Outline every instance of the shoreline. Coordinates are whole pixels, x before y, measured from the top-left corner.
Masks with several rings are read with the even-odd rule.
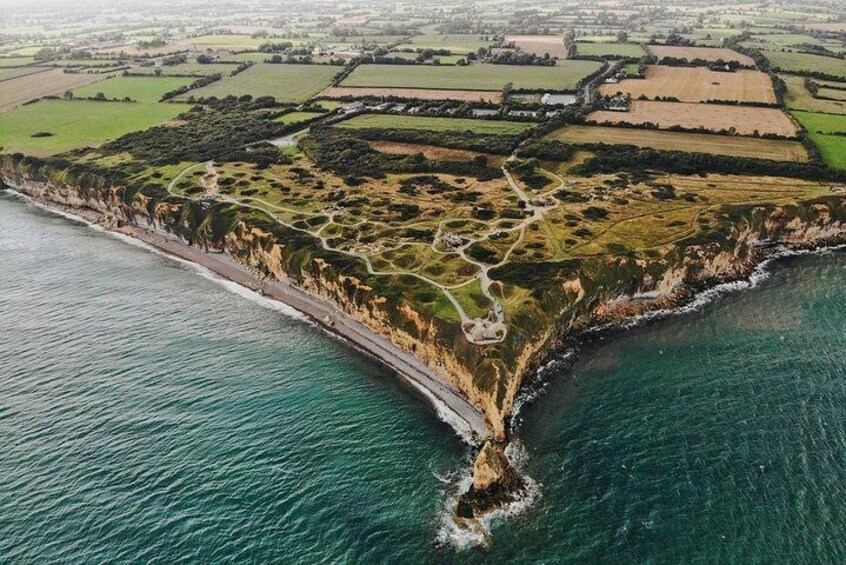
[[[323,330],[384,365],[400,376],[426,398],[433,406],[439,419],[450,425],[465,443],[476,446],[491,436],[483,414],[469,402],[459,389],[430,370],[420,361],[372,330],[350,318],[339,308],[284,281],[262,281],[242,265],[225,253],[212,253],[187,244],[168,234],[129,224],[116,228],[104,227],[101,222],[102,214],[91,209],[80,209],[36,199],[10,186],[6,192],[42,209],[99,229],[108,234],[129,238],[134,243],[172,259],[183,261],[252,292],[259,296],[288,306]]]
[[[509,427],[511,434],[518,431],[523,422],[519,417],[522,410],[533,405],[543,394],[556,375],[545,376],[550,370],[570,370],[585,351],[601,346],[602,340],[616,336],[651,323],[692,313],[718,301],[723,296],[757,288],[771,276],[770,266],[783,260],[810,255],[816,255],[846,250],[846,243],[831,243],[813,247],[782,247],[771,250],[750,268],[748,274],[741,278],[695,289],[691,295],[679,301],[676,306],[651,310],[613,322],[608,322],[582,330],[568,339],[567,347],[555,349],[523,384],[516,397]]]

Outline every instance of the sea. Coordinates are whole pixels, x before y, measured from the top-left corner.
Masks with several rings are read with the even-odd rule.
[[[49,213],[17,197],[0,192],[0,563],[843,563],[846,559],[846,253],[840,250],[773,261],[754,287],[724,294],[690,311],[597,336],[543,371],[543,386],[520,409],[515,427],[521,471],[537,485],[537,497],[518,514],[493,520],[484,541],[463,536],[451,525],[449,507],[472,462],[470,450],[417,392],[388,370],[286,308],[234,287],[209,273],[68,218]]]

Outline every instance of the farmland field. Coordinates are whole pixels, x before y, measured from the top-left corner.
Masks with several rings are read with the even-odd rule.
[[[174,117],[186,109],[182,104],[136,104],[84,101],[44,100],[36,103],[0,113],[0,144],[6,152],[20,151],[38,155],[49,155],[88,145],[97,145],[133,131],[145,129]],[[38,132],[47,132],[54,135],[47,137],[30,137]]]
[[[803,77],[787,75],[778,75],[786,84],[787,90],[784,96],[785,104],[789,109],[804,110],[815,112],[821,112],[835,114],[846,114],[846,102],[819,99],[812,97],[805,87]]]
[[[822,56],[803,53],[774,51],[766,51],[764,53],[774,69],[783,72],[794,72],[811,71],[818,72],[840,77],[846,78],[846,60]]]
[[[587,118],[598,123],[623,123],[636,124],[653,123],[666,130],[676,125],[688,129],[696,129],[701,127],[714,132],[735,128],[737,135],[752,135],[756,131],[760,134],[772,134],[784,137],[795,137],[798,132],[795,124],[781,109],[775,108],[733,106],[726,105],[717,107],[713,105],[695,103],[660,102],[635,100],[631,104],[630,112],[598,111],[591,113]]]
[[[396,65],[361,65],[343,82],[341,86],[468,90],[500,90],[506,83],[511,82],[515,89],[569,91],[576,89],[580,80],[601,67],[600,63],[592,61],[559,61],[555,67],[499,65],[481,64],[464,67],[451,67]]]
[[[163,94],[183,86],[190,85],[194,79],[188,78],[164,77],[129,77],[118,76],[73,90],[74,96],[80,98],[94,97],[98,93],[103,93],[107,99],[122,99],[126,97],[141,103],[157,103]]]
[[[600,88],[600,93],[612,95],[619,92],[631,94],[632,98],[638,98],[643,95],[651,99],[658,97],[672,97],[684,102],[702,102],[713,100],[766,103],[776,104],[776,99],[769,76],[759,71],[741,70],[732,73],[712,71],[703,67],[674,67],[653,65],[648,67],[645,79],[625,79],[617,84],[603,84]]]
[[[297,111],[293,112],[289,112],[273,120],[287,125],[312,119],[325,114],[320,112],[302,112]]]
[[[714,62],[720,60],[728,62],[733,61],[745,66],[754,67],[754,60],[747,56],[726,48],[696,47],[666,46],[662,45],[651,45],[647,48],[651,54],[657,57],[659,61],[667,57],[686,60],[690,61],[696,59]]]
[[[582,144],[604,143],[611,145],[634,145],[640,147],[669,151],[681,151],[784,161],[804,161],[808,159],[807,153],[799,141],[774,140],[705,134],[591,126],[567,126],[548,135],[547,139],[556,139],[565,143]]]
[[[501,91],[454,90],[384,88],[350,87],[330,87],[319,95],[330,98],[379,96],[415,99],[438,100],[456,100],[472,102],[479,101],[487,101],[497,103],[501,102]]]
[[[607,43],[603,42],[593,43],[583,42],[577,42],[576,47],[576,56],[599,56],[623,58],[631,57],[636,58],[642,57],[647,54],[640,45],[636,44]]]
[[[561,35],[510,35],[506,37],[506,42],[512,42],[524,52],[543,56],[546,52],[552,57],[562,59],[566,59],[568,54],[562,39]]]
[[[846,101],[846,90],[835,89],[829,88],[820,88],[818,92],[818,96],[839,101]]]
[[[403,129],[441,131],[471,131],[478,134],[503,134],[510,135],[517,134],[534,125],[529,123],[490,120],[434,117],[416,116],[405,116],[381,114],[368,114],[358,116],[346,121],[340,122],[337,127],[360,129],[372,128],[387,129]]]
[[[483,40],[480,35],[472,34],[422,34],[424,35],[415,36],[401,45],[411,45],[415,48],[447,49],[456,54],[464,54],[472,52],[476,52],[479,48],[489,46],[492,42]]]
[[[846,169],[846,116],[807,112],[795,111],[794,115],[806,129],[811,140],[817,147],[824,161],[833,168]]]
[[[17,67],[31,64],[36,61],[31,57],[0,57],[0,68],[7,67]]]
[[[233,77],[226,77],[203,88],[191,91],[182,97],[192,96],[196,98],[214,96],[219,98],[231,95],[238,96],[248,94],[254,97],[269,95],[281,102],[302,102],[327,87],[339,68],[325,65],[266,64],[258,63]]]
[[[0,81],[4,81],[32,74],[46,71],[48,69],[44,67],[9,67],[5,68],[0,68]]]
[[[131,73],[136,74],[155,75],[158,70],[162,76],[175,75],[190,75],[199,77],[219,73],[223,76],[226,76],[237,68],[238,64],[223,64],[211,63],[207,64],[191,63],[186,63],[168,66],[144,67],[132,68]]]
[[[10,109],[32,100],[49,95],[61,95],[67,90],[93,83],[104,79],[106,75],[100,74],[78,74],[64,73],[60,68],[49,71],[38,73],[0,82],[0,111]]]

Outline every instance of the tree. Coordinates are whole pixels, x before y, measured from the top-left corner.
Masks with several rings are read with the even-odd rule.
[[[95,100],[102,101],[106,100],[106,97],[104,93],[102,92],[98,92],[94,95],[93,99]]]
[[[513,83],[509,82],[503,86],[502,91],[502,99],[505,100],[510,94],[513,89]]]
[[[621,43],[627,43],[629,39],[628,34],[627,32],[623,31],[619,31],[616,36],[618,42]]]
[[[196,59],[196,62],[200,64],[208,64],[213,62],[213,58],[211,57],[207,54],[203,53],[203,54],[198,55]]]
[[[63,98],[67,100],[72,100],[74,97],[74,95],[72,91],[70,90],[64,91]]]

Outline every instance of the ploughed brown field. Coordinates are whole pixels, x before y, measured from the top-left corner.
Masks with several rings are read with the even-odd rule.
[[[659,61],[664,58],[667,57],[691,61],[697,59],[713,62],[720,60],[727,62],[734,61],[742,65],[751,67],[755,66],[754,60],[750,57],[727,48],[699,47],[670,46],[658,45],[649,45],[647,48],[651,55],[655,55]]]
[[[501,92],[495,91],[463,90],[450,90],[426,89],[367,87],[329,87],[318,96],[326,98],[361,97],[392,97],[412,99],[441,100],[454,100],[472,102],[482,101],[486,102],[497,103],[501,102]]]
[[[704,67],[676,67],[654,65],[647,67],[646,76],[642,79],[626,79],[616,84],[604,84],[599,88],[602,95],[613,95],[619,92],[629,94],[636,99],[643,95],[651,99],[658,97],[670,97],[686,102],[701,102],[713,100],[776,104],[776,99],[770,77],[763,72],[752,70],[739,70],[735,72],[716,72]]]
[[[521,51],[542,56],[547,52],[553,57],[561,59],[566,59],[568,54],[560,35],[507,35],[506,42],[514,42]]]
[[[630,112],[597,111],[590,114],[587,118],[601,124],[606,123],[615,124],[622,123],[635,124],[654,123],[662,129],[668,129],[674,126],[680,126],[687,129],[696,129],[703,127],[710,131],[717,132],[734,128],[736,133],[742,135],[753,135],[756,131],[760,134],[773,134],[785,137],[795,137],[798,133],[797,125],[780,109],[776,108],[687,103],[644,101],[635,100],[631,104]]]
[[[489,166],[501,166],[504,157],[485,154],[473,151],[421,144],[407,143],[387,141],[373,141],[369,144],[378,151],[385,153],[410,155],[422,153],[426,159],[441,161],[468,161],[480,156],[485,156],[488,160]]]
[[[66,73],[61,69],[56,69],[32,74],[0,82],[0,111],[7,110],[44,96],[61,95],[66,91],[90,84],[106,78],[111,74],[101,73]]]
[[[565,143],[584,144],[603,143],[611,145],[630,145],[667,151],[680,151],[783,161],[808,161],[807,151],[799,141],[777,140],[720,135],[594,126],[582,126],[570,125],[546,135],[546,139],[555,139]]]

